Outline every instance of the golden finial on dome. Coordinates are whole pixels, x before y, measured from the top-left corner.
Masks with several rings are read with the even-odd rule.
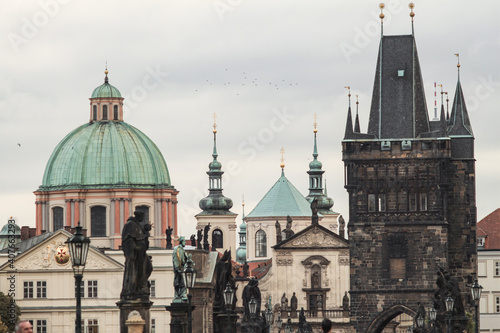
[[[313,132],[316,133],[317,133],[317,115],[315,112],[313,116],[314,120],[314,127]]]
[[[382,21],[383,21],[383,20],[385,16],[383,13],[383,10],[385,7],[384,3],[380,3],[379,6],[379,7],[381,11],[380,15],[379,16]]]
[[[280,149],[281,157],[281,162],[280,166],[283,170],[285,166],[284,160],[284,156],[285,150],[283,147]]]
[[[410,3],[409,6],[410,10],[411,10],[410,14],[409,14],[412,19],[413,22],[413,16],[414,18],[415,14],[413,11],[414,6],[415,7],[414,3]]]
[[[216,121],[217,116],[215,112],[213,114],[214,123],[213,126],[213,133],[217,133],[216,126],[217,128]]]
[[[109,82],[108,81],[108,76],[107,78],[108,73],[107,66],[107,60],[106,62],[105,69],[104,74],[105,72],[105,83]]]

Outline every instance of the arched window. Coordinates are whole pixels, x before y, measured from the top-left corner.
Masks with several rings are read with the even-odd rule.
[[[108,120],[108,109],[107,105],[103,105],[103,114],[102,119],[104,120]]]
[[[93,120],[97,120],[97,107],[95,104],[93,107]]]
[[[91,236],[94,237],[105,237],[106,235],[106,207],[102,206],[95,206],[91,208]]]
[[[118,120],[119,119],[118,112],[118,105],[114,105],[114,120]]]
[[[64,221],[63,208],[61,207],[55,207],[52,209],[53,221],[53,231],[56,231],[63,228],[63,219]]]
[[[255,256],[258,257],[263,257],[267,256],[267,239],[265,231],[261,230],[257,231],[255,239]]]
[[[219,229],[214,229],[214,230],[212,233],[212,245],[216,247],[218,249],[222,249],[223,247],[223,232]]]
[[[146,222],[150,222],[149,217],[149,207],[144,205],[140,205],[142,206],[136,206],[134,210],[141,211],[144,213],[144,221]]]

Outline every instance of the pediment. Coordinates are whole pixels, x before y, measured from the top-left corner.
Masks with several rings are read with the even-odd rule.
[[[296,234],[289,239],[284,241],[276,246],[275,248],[323,248],[344,248],[348,247],[348,242],[332,232],[321,226],[317,225],[318,226],[311,226],[307,228]]]
[[[0,268],[2,270],[8,270],[12,269],[21,270],[72,270],[71,260],[65,243],[71,234],[63,230],[57,230],[53,235],[14,258],[13,262],[4,263]],[[100,270],[119,269],[123,269],[123,265],[103,254],[92,246],[89,250],[85,270],[91,270],[96,269]]]

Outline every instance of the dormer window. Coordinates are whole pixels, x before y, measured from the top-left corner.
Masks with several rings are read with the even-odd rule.
[[[485,237],[483,236],[478,236],[477,239],[477,247],[480,248],[484,248],[485,241]]]

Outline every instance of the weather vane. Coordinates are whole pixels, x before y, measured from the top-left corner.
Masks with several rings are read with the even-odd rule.
[[[213,116],[214,121],[213,128],[213,133],[217,133],[216,127],[217,129],[216,121],[217,115],[214,111]]]
[[[345,86],[344,88],[348,89],[348,93],[349,105],[350,107],[351,98],[350,100],[351,95],[350,90],[350,86]]]
[[[457,68],[460,68],[460,62],[459,53],[456,53],[455,55],[457,58]]]

